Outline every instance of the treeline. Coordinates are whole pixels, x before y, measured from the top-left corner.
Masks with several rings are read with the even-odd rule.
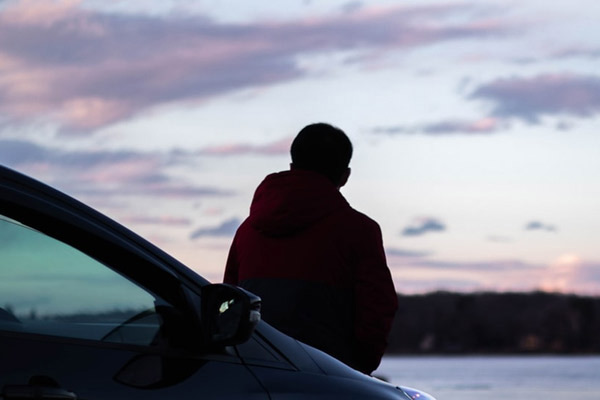
[[[479,293],[469,294],[442,292],[437,292],[424,295],[398,295],[399,307],[389,339],[388,353],[421,354],[489,353],[600,353],[600,298],[539,292],[527,293]]]

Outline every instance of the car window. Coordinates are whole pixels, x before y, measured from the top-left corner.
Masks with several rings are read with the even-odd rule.
[[[145,345],[152,344],[160,329],[161,319],[156,311],[158,306],[166,306],[165,302],[95,259],[68,245],[7,217],[0,214],[0,330],[104,341]]]

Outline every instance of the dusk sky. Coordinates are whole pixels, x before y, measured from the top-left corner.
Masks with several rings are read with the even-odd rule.
[[[352,177],[342,192],[353,206],[381,224],[389,266],[399,293],[418,293],[433,290],[546,290],[600,295],[600,4],[597,0],[343,1],[287,0],[269,1],[111,0],[0,0],[0,163],[52,185],[126,225],[212,281],[220,281],[232,235],[247,214],[254,189],[268,173],[288,169],[290,141],[304,125],[325,121],[343,129],[353,141]]]

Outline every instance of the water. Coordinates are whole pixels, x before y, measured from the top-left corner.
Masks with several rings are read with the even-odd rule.
[[[433,395],[439,400],[600,400],[600,356],[460,356],[456,357],[385,357],[375,374],[384,377],[392,383],[421,389]]]

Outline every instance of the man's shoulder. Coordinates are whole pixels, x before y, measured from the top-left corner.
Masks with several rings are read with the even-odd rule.
[[[367,215],[351,207],[347,207],[344,211],[342,216],[347,223],[362,227],[362,228],[379,230],[380,228],[378,223],[373,219]]]

